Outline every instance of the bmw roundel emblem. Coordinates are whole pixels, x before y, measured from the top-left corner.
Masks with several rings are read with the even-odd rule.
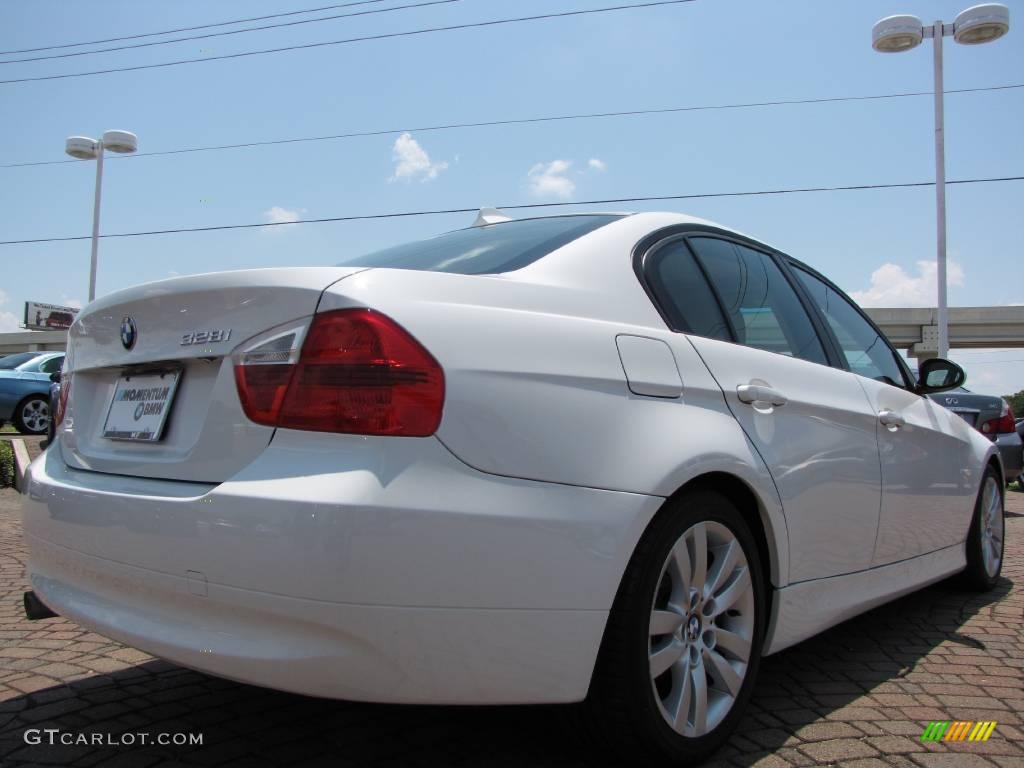
[[[137,332],[135,324],[131,317],[127,315],[123,317],[120,330],[120,336],[122,344],[126,350],[130,350],[134,346],[137,336]]]

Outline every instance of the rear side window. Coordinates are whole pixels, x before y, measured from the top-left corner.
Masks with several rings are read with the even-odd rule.
[[[853,373],[900,387],[906,386],[901,366],[897,362],[895,352],[886,341],[864,318],[850,302],[824,282],[794,264],[792,268],[821,311],[838,341],[848,367]]]
[[[645,261],[644,270],[652,293],[674,328],[698,335],[728,341],[733,340],[726,320],[704,276],[691,251],[683,240],[676,240],[665,245],[652,252]]]
[[[770,257],[760,252],[725,240],[701,237],[690,240],[716,290],[735,332],[737,341],[741,344],[822,364],[828,364],[824,350],[807,313],[786,277]]]
[[[354,266],[435,271],[462,274],[494,274],[512,271],[525,267],[572,241],[623,217],[617,215],[579,215],[520,220],[454,231],[426,240],[409,243],[374,252],[342,262],[337,266]]]

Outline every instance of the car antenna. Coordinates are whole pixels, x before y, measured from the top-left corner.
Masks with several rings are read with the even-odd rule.
[[[482,207],[479,211],[477,218],[473,223],[471,227],[480,227],[513,220],[513,218],[500,211],[501,210],[491,207]]]

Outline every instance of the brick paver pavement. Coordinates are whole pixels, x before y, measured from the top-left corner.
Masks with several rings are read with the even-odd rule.
[[[37,437],[23,436],[22,439],[24,441],[30,460],[36,459],[43,450],[41,444],[45,439],[45,437]]]
[[[25,557],[14,491],[0,491],[0,765],[9,766],[48,764],[83,766],[231,765],[464,766],[588,766],[602,763],[577,736],[574,707],[464,708],[366,705],[311,699],[223,681],[160,661],[59,619],[28,623],[21,612]],[[963,591],[952,583],[939,584],[847,622],[814,639],[764,661],[750,712],[734,737],[709,765],[781,767],[831,764],[852,768],[923,768],[1024,767],[1024,634],[1024,493],[1011,493],[1008,500],[1007,547],[1003,578],[994,592],[982,595]],[[26,745],[24,735],[28,728],[58,728],[70,734],[202,733],[203,747],[148,746]],[[998,720],[992,739],[985,743],[925,744],[919,738],[929,720]]]

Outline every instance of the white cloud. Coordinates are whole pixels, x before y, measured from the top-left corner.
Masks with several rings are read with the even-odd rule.
[[[21,326],[23,318],[15,315],[14,313],[6,311],[0,311],[0,333],[12,332],[24,330]]]
[[[572,162],[564,160],[555,160],[548,163],[537,163],[528,172],[529,191],[536,198],[548,198],[553,197],[567,199],[571,197],[576,187],[575,183],[565,175],[571,168]]]
[[[588,162],[588,167],[592,170],[603,173],[607,170],[607,166],[605,162],[600,159],[596,158],[591,158]]]
[[[0,311],[0,333],[18,331],[22,330],[21,325],[23,318],[9,311]],[[7,304],[9,300],[9,295],[2,289],[0,289],[0,306]]]
[[[861,305],[867,307],[922,307],[935,306],[937,293],[937,266],[934,261],[921,260],[916,262],[917,274],[911,274],[898,264],[886,263],[872,273],[870,287],[863,291],[853,291],[850,295]],[[964,271],[957,262],[949,259],[947,267],[947,282],[949,286],[959,287],[964,284]]]
[[[274,206],[263,212],[262,216],[267,223],[282,225],[280,226],[262,228],[264,232],[269,232],[287,229],[291,227],[293,222],[299,220],[306,209],[291,210],[278,206]]]
[[[392,152],[395,169],[390,181],[403,180],[409,182],[417,179],[422,182],[432,180],[449,167],[447,162],[432,162],[428,154],[416,140],[408,133],[403,133],[395,142]]]

